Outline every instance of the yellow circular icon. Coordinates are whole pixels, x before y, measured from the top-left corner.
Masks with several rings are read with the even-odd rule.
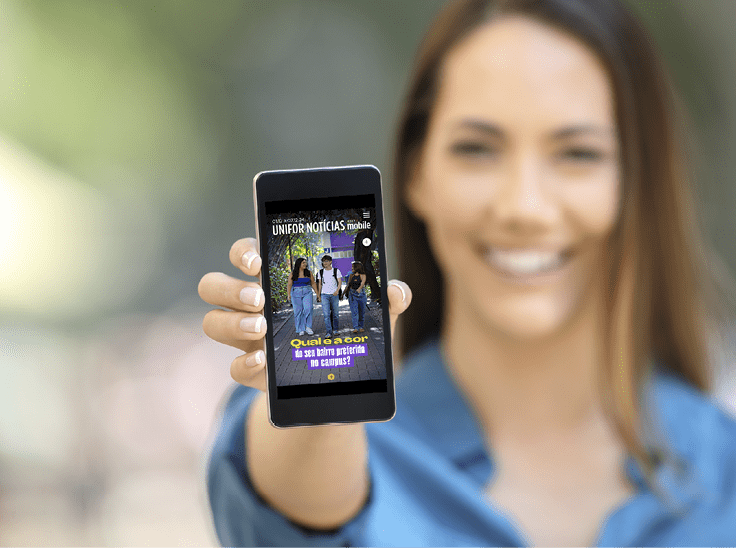
[[[328,376],[328,380],[334,380],[335,376],[334,374],[330,373]]]

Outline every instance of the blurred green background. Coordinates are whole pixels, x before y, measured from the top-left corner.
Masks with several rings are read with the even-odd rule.
[[[254,232],[251,180],[256,172],[269,169],[372,163],[381,169],[388,198],[387,234],[391,234],[391,153],[394,127],[417,42],[442,2],[435,0],[200,2],[181,0],[109,2],[33,0],[0,0],[0,545],[214,545],[204,489],[205,454],[218,403],[230,385],[229,362],[239,353],[210,342],[201,332],[201,318],[209,308],[197,298],[197,282],[208,270],[236,274],[227,257],[231,243]],[[735,271],[736,141],[736,36],[733,31],[736,3],[732,0],[630,1],[659,44],[694,121],[693,136],[700,144],[698,188],[708,235],[731,268]],[[721,382],[722,398],[732,398],[728,382]]]

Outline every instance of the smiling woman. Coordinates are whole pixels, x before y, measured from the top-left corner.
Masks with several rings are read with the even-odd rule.
[[[471,337],[488,328],[476,318],[487,318],[497,331],[515,338],[546,334],[568,321],[584,297],[589,295],[592,278],[600,285],[603,247],[619,211],[619,165],[612,97],[608,78],[598,59],[574,38],[527,18],[507,18],[474,34],[453,50],[445,62],[442,82],[416,174],[407,189],[408,205],[427,226],[432,250],[446,276],[448,294],[446,322]],[[469,320],[474,329],[457,324]],[[467,348],[466,341],[458,341],[458,348]]]
[[[715,295],[727,293],[727,279],[719,279],[708,264],[719,264],[698,234],[687,180],[682,133],[675,118],[678,105],[654,49],[616,2],[456,2],[441,15],[421,49],[399,136],[396,177],[402,278],[414,289],[413,305],[404,315],[404,350],[409,351],[438,336],[448,369],[467,398],[492,443],[502,471],[489,484],[489,492],[532,532],[532,538],[554,543],[570,538],[545,535],[538,518],[540,494],[533,505],[517,490],[550,465],[544,439],[559,442],[565,429],[591,423],[602,437],[598,455],[609,454],[611,464],[628,453],[635,457],[654,491],[662,491],[653,478],[661,460],[677,460],[670,448],[645,437],[644,406],[645,380],[652,374],[654,364],[684,379],[691,388],[705,390],[709,385],[708,327],[729,321]],[[589,543],[602,517],[633,489],[629,481],[619,476],[589,527],[577,540]],[[444,282],[441,293],[422,291],[424,272],[441,272]],[[509,466],[520,455],[534,466]],[[516,475],[516,493],[508,489],[507,477]],[[573,526],[562,518],[563,530]],[[551,477],[564,477],[559,468]]]
[[[405,365],[397,381],[397,414],[391,423],[320,427],[319,432],[275,433],[266,427],[263,399],[246,391],[234,392],[210,469],[210,495],[220,538],[226,544],[437,545],[727,545],[736,537],[736,423],[708,399],[713,329],[728,322],[727,285],[711,268],[716,262],[698,235],[675,99],[656,51],[639,24],[618,0],[459,0],[450,4],[430,28],[417,56],[398,136],[395,181],[401,275],[414,292],[412,306],[402,315]],[[406,308],[412,294],[403,290],[389,294],[393,319]],[[237,377],[246,386],[262,386],[261,369]]]
[[[440,336],[450,372],[468,397],[503,466],[487,488],[494,501],[512,512],[535,541],[547,544],[591,541],[604,514],[633,492],[618,462],[624,455],[601,408],[597,384],[602,352],[601,329],[605,322],[604,265],[607,242],[620,214],[620,169],[613,96],[607,72],[598,57],[577,39],[549,25],[519,15],[500,17],[477,30],[448,53],[416,170],[406,186],[406,205],[425,226],[431,251],[444,278],[445,297]],[[557,496],[546,499],[537,492],[534,505],[519,492],[534,492],[534,484],[550,489],[549,477],[564,477],[562,460],[554,467],[548,451],[584,423],[589,431],[568,448],[579,456],[565,459],[583,465],[591,456],[578,450],[597,437],[599,454],[607,456],[600,467],[592,467],[586,492],[598,491],[599,501],[586,509],[584,526],[577,511],[574,522],[556,517],[570,537],[537,522],[541,504],[547,516],[579,496],[556,487]],[[521,413],[513,401],[528,401]],[[540,458],[533,466],[517,463]],[[521,444],[526,458],[518,459]]]

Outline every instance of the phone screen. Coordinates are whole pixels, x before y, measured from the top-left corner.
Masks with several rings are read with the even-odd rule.
[[[381,237],[374,194],[360,194],[349,196],[270,201],[265,201],[265,233],[267,256],[267,272],[270,295],[276,395],[279,400],[312,397],[379,393],[388,391],[384,321],[382,286],[387,282],[381,278],[383,260],[377,241]],[[286,294],[290,277],[292,284],[291,298]],[[295,271],[297,264],[306,266],[306,270]]]

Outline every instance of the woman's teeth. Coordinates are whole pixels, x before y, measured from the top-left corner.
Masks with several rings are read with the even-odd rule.
[[[522,251],[504,251],[492,248],[487,251],[486,256],[488,261],[491,265],[512,275],[522,276],[533,275],[556,269],[566,260],[566,255],[562,252]]]

